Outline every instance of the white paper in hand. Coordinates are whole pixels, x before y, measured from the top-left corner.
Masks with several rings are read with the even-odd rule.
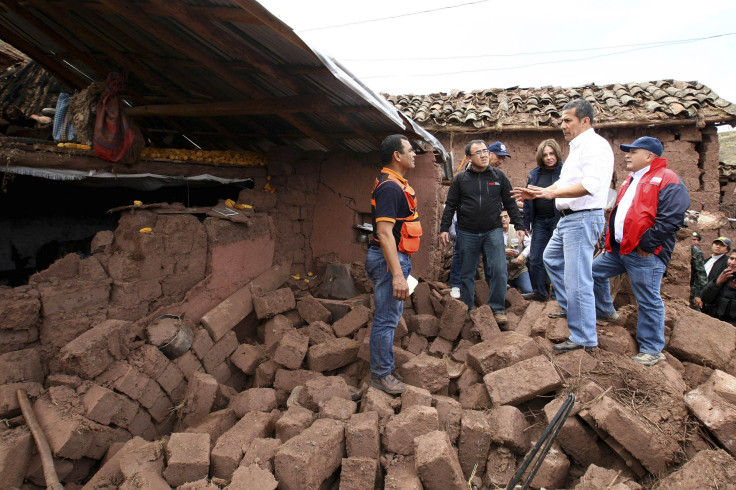
[[[407,277],[407,281],[409,289],[409,295],[413,294],[413,292],[418,283],[417,279],[410,275]]]

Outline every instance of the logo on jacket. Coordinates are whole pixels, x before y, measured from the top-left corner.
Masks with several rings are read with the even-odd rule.
[[[494,181],[490,181],[492,182],[488,182],[488,185],[494,186],[499,185],[501,185],[500,182]]]
[[[659,184],[662,182],[662,178],[658,176],[654,176],[656,177],[652,177],[652,178],[650,181],[651,184]]]

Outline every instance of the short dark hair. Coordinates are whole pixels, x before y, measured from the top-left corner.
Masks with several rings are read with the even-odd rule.
[[[561,155],[561,150],[559,145],[555,139],[546,139],[540,143],[537,149],[536,156],[536,162],[539,167],[545,168],[543,160],[544,147],[545,148],[548,146],[552,148],[556,156],[558,166],[562,160]]]
[[[478,143],[485,145],[485,141],[477,139],[469,142],[465,147],[465,155],[467,156],[471,156],[470,149],[474,144],[480,144]]]
[[[570,109],[575,109],[575,116],[581,120],[587,116],[590,120],[591,127],[594,123],[594,110],[592,104],[586,100],[582,99],[574,99],[566,104],[563,108],[563,112]]]
[[[381,163],[384,165],[390,164],[393,158],[394,152],[398,151],[403,154],[403,140],[409,141],[406,136],[399,134],[395,134],[386,137],[382,142],[380,148]]]

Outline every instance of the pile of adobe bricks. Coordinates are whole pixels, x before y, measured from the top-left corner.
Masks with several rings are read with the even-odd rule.
[[[569,393],[576,392],[576,405],[531,484],[532,488],[643,488],[660,479],[660,488],[702,488],[715,483],[731,485],[736,475],[736,385],[735,328],[691,310],[677,301],[667,301],[667,361],[646,369],[627,358],[635,352],[636,308],[623,307],[619,324],[599,323],[600,350],[592,353],[581,351],[552,355],[552,344],[568,337],[565,319],[548,319],[556,303],[528,303],[513,289],[507,294],[509,324],[500,329],[487,305],[472,310],[445,294],[442,284],[420,282],[395,333],[394,355],[399,372],[409,386],[398,398],[369,387],[368,342],[373,306],[369,293],[346,300],[322,299],[286,286],[289,268],[274,266],[208,312],[194,328],[191,349],[170,360],[127,320],[103,320],[60,348],[59,371],[45,374],[37,349],[32,347],[0,354],[0,415],[7,420],[0,432],[0,478],[3,487],[45,486],[42,465],[29,431],[20,419],[15,390],[22,387],[33,400],[33,408],[52,449],[57,472],[67,488],[300,489],[435,489],[495,488],[506,485]],[[6,293],[0,302],[0,317],[17,312],[23,305]],[[627,403],[623,393],[632,393],[641,403]]]

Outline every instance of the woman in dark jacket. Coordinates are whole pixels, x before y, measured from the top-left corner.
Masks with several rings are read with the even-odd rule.
[[[547,297],[546,278],[546,273],[543,262],[543,254],[560,217],[553,200],[542,199],[524,200],[524,223],[527,233],[531,233],[531,240],[529,262],[529,271],[533,292],[523,295],[524,298],[539,301],[546,301]],[[536,157],[537,167],[530,172],[527,184],[542,187],[546,187],[556,182],[559,178],[563,163],[561,159],[561,151],[557,142],[553,139],[548,139],[541,142],[537,148]]]
[[[728,257],[728,265],[716,278],[709,281],[703,289],[701,293],[701,297],[705,306],[704,311],[709,315],[727,322],[736,326],[736,250],[732,250]]]

